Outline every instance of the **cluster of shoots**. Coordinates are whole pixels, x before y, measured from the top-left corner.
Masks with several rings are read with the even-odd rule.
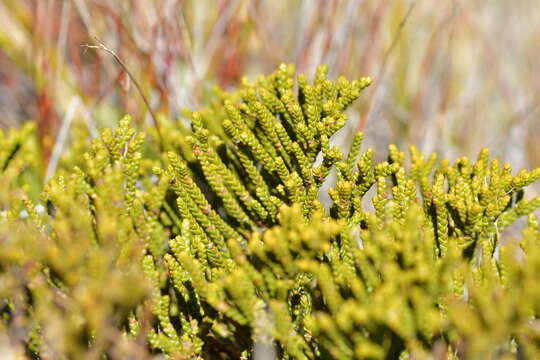
[[[534,211],[540,207],[540,197],[526,199],[524,189],[540,177],[540,169],[514,171],[482,150],[475,161],[462,157],[452,163],[410,148],[407,155],[390,144],[387,161],[376,163],[373,149],[362,150],[363,133],[357,133],[347,150],[331,145],[331,137],[348,122],[345,111],[371,82],[370,78],[328,80],[326,66],[319,66],[312,82],[288,65],[281,65],[276,71],[253,82],[244,81],[238,91],[229,94],[216,89],[218,100],[206,109],[189,113],[189,129],[180,122],[162,124],[160,151],[153,151],[144,138],[152,129],[136,133],[126,116],[115,130],[107,129],[89,144],[79,146],[35,200],[22,187],[5,198],[0,219],[0,332],[6,335],[12,351],[38,358],[118,359],[160,357],[175,359],[248,359],[266,356],[282,359],[420,359],[537,358],[540,353],[540,287],[536,286],[540,265],[540,233]],[[19,143],[32,132],[23,132],[1,139],[0,179],[16,186],[24,170],[17,163],[26,156]],[[522,217],[528,219],[518,239],[504,230]],[[337,178],[329,190],[330,208],[319,200],[331,172]]]

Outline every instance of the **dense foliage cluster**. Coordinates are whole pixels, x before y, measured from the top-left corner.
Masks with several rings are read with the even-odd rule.
[[[328,80],[326,66],[319,67],[312,84],[302,75],[295,76],[293,66],[283,65],[275,72],[252,83],[245,81],[236,93],[216,92],[220,100],[206,109],[188,113],[191,128],[162,120],[160,152],[131,127],[129,116],[121,120],[116,130],[106,129],[88,145],[83,131],[75,138],[71,154],[66,154],[56,175],[44,188],[39,198],[31,200],[27,160],[35,157],[31,127],[0,137],[0,179],[3,187],[0,199],[0,330],[8,339],[11,351],[36,358],[62,359],[143,358],[162,356],[173,359],[237,359],[242,358],[325,359],[424,359],[537,358],[540,353],[540,288],[537,279],[540,268],[540,239],[538,219],[531,213],[540,206],[540,197],[525,199],[523,189],[540,177],[540,169],[513,174],[510,165],[491,160],[485,148],[474,162],[464,157],[452,163],[410,148],[408,161],[405,154],[391,144],[387,161],[375,163],[372,149],[361,152],[362,133],[356,134],[346,154],[329,140],[347,121],[345,110],[371,82],[370,78]],[[503,235],[506,228],[524,215],[529,217],[520,239]],[[336,176],[328,191],[332,202],[328,207],[319,200],[331,173]]]

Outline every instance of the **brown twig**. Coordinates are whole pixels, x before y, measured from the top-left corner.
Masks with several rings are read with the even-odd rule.
[[[385,72],[389,56],[392,53],[400,38],[401,33],[409,18],[416,4],[416,1],[413,1],[409,6],[405,15],[398,26],[397,30],[390,46],[384,54],[381,66],[377,75],[378,79],[382,78]]]
[[[110,54],[125,72],[128,76],[135,86],[141,97],[150,114],[154,124],[159,140],[159,145],[162,150],[163,148],[163,139],[161,133],[159,124],[157,118],[141,88],[139,83],[122,60],[114,51],[110,49],[98,38],[94,36],[94,38],[98,45],[94,45],[84,44],[81,46],[87,49],[94,49],[103,50]]]
[[[400,23],[396,32],[393,38],[390,46],[384,54],[383,58],[382,63],[375,79],[377,80],[382,79],[386,71],[387,64],[390,54],[392,53],[400,38],[401,33],[409,18],[413,10],[416,5],[416,1],[413,1],[409,6],[405,15]],[[358,130],[362,130],[365,128],[367,121],[367,114],[369,114],[369,109],[365,116],[360,119],[360,123],[358,125]],[[380,85],[382,81],[376,81],[372,94],[376,94],[376,91]]]

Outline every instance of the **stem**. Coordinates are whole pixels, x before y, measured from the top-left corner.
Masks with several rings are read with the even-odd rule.
[[[86,47],[84,48],[103,50],[112,55],[115,60],[126,73],[130,79],[134,84],[142,99],[150,114],[159,139],[159,146],[162,151],[163,149],[163,139],[161,133],[159,124],[157,118],[141,88],[140,84],[133,75],[126,65],[118,55],[112,50],[107,47],[99,38],[95,36],[94,38],[98,45],[91,45],[85,44],[81,46]]]

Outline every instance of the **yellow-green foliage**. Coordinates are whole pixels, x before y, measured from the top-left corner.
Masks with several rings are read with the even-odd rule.
[[[39,184],[40,160],[37,144],[34,134],[36,124],[28,123],[19,130],[12,129],[5,135],[0,128],[0,212],[5,211],[9,206],[9,195],[22,190],[31,193],[32,196],[37,196],[35,189],[39,188]]]
[[[0,167],[11,192],[2,196],[4,210],[0,226],[0,261],[1,331],[7,335],[13,350],[32,357],[62,359],[140,358],[162,354],[173,359],[221,359],[258,358],[263,350],[280,359],[426,359],[435,357],[457,359],[517,358],[535,359],[540,355],[539,308],[540,237],[538,221],[532,212],[540,206],[540,197],[527,200],[523,189],[540,177],[540,169],[513,174],[510,165],[491,160],[485,148],[474,162],[463,157],[451,163],[410,147],[409,158],[391,144],[387,161],[375,164],[373,150],[360,151],[363,133],[357,133],[346,155],[329,140],[348,120],[344,111],[370,83],[371,79],[329,81],[326,67],[320,66],[311,84],[303,74],[294,79],[294,67],[284,64],[275,72],[252,83],[245,81],[235,94],[216,90],[220,100],[207,109],[189,113],[191,128],[163,122],[163,154],[150,153],[142,133],[135,133],[127,116],[115,130],[105,129],[82,154],[71,154],[73,168],[63,167],[43,191],[38,204],[14,189],[20,165],[13,155],[25,131],[2,140]],[[332,171],[338,178],[328,193],[333,203],[327,210],[319,200],[322,185]],[[524,215],[529,219],[520,239],[504,236],[504,229]]]

